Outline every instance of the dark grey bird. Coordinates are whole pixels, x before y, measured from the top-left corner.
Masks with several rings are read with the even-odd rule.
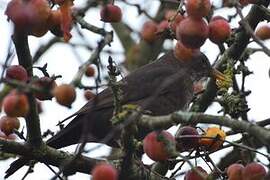
[[[209,77],[211,76],[223,79],[222,74],[212,68],[208,59],[203,53],[196,54],[189,60],[185,61],[176,59],[172,51],[170,51],[157,60],[138,69],[122,79],[120,87],[122,92],[121,104],[131,104],[138,105],[144,110],[148,112],[153,116],[166,115],[178,110],[185,110],[193,98],[193,83],[204,77]],[[112,90],[107,88],[86,104],[76,113],[70,117],[76,116],[70,123],[57,134],[47,141],[47,145],[56,148],[60,148],[81,142],[82,137],[88,141],[86,142],[99,142],[110,133],[113,128],[111,121],[114,109],[114,102]],[[28,160],[21,158],[12,163],[10,167],[6,172],[6,178],[12,174],[19,168],[23,166]],[[107,142],[108,145],[115,146],[115,141],[118,138],[116,137]]]

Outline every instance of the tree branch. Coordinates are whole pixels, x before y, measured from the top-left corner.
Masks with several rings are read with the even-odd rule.
[[[92,169],[96,164],[104,162],[103,160],[98,160],[90,158],[83,156],[81,156],[74,160],[74,155],[61,151],[55,149],[47,146],[44,143],[39,149],[35,148],[33,148],[29,145],[16,142],[12,141],[7,141],[0,139],[0,150],[9,153],[16,154],[34,159],[44,163],[59,167],[59,168],[63,167],[67,164],[69,164],[68,169],[69,171],[74,172],[78,171],[81,172],[85,173],[90,174],[90,173]],[[72,161],[72,163],[71,164],[68,162]]]
[[[240,121],[236,119],[232,119],[224,116],[220,116],[208,115],[202,113],[186,112],[179,111],[172,114],[165,116],[154,117],[152,116],[143,116],[139,122],[139,123],[142,127],[154,129],[166,128],[171,126],[174,124],[190,124],[195,125],[199,123],[210,124],[214,124],[231,128],[233,131],[238,132],[246,132],[254,137],[265,145],[270,147],[270,131],[267,129],[251,123],[250,122]]]
[[[33,145],[38,146],[40,145],[42,141],[41,134],[40,126],[40,122],[38,114],[36,101],[34,96],[33,93],[29,92],[30,93],[27,93],[29,105],[30,107],[29,111],[26,117],[25,116],[27,131],[27,139],[29,143]],[[15,45],[16,50],[19,62],[19,64],[23,66],[27,71],[30,78],[33,76],[32,63],[32,59],[31,54],[29,49],[28,40],[27,34],[20,32],[16,32],[15,30],[13,37],[13,41]]]

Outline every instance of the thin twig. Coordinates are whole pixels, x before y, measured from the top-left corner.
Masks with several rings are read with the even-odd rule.
[[[264,44],[254,33],[254,32],[246,20],[245,20],[240,7],[238,6],[240,5],[236,5],[235,7],[241,19],[240,23],[244,28],[249,35],[250,33],[250,35],[257,44],[260,45],[265,53],[266,54],[269,56],[270,56],[270,51]]]

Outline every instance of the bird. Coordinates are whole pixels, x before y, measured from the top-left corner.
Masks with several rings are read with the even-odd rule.
[[[154,116],[166,115],[178,110],[186,110],[194,96],[193,89],[193,84],[204,77],[214,77],[220,79],[224,79],[224,75],[212,67],[206,55],[201,52],[194,54],[190,60],[182,60],[175,57],[173,51],[169,51],[158,59],[148,64],[143,66],[132,72],[121,80],[119,84],[122,93],[121,100],[121,105],[130,104],[136,105],[140,107],[146,112]],[[112,90],[108,87],[98,94],[92,99],[87,102],[80,110],[67,118],[68,119],[74,117],[72,121],[58,133],[47,141],[46,144],[51,147],[58,149],[64,147],[74,144],[80,143],[83,139],[89,142],[99,142],[104,138],[112,131],[113,127],[111,120],[114,113],[114,100]],[[12,163],[6,173],[6,178],[12,174],[25,164],[28,161],[23,157],[22,157]],[[118,146],[116,140],[120,137],[115,137],[105,144],[114,147]]]

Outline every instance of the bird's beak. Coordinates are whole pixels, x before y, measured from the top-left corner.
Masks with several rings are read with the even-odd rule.
[[[212,71],[211,75],[212,73],[212,77],[213,77],[218,80],[225,81],[226,79],[225,75],[216,69],[213,68]]]

